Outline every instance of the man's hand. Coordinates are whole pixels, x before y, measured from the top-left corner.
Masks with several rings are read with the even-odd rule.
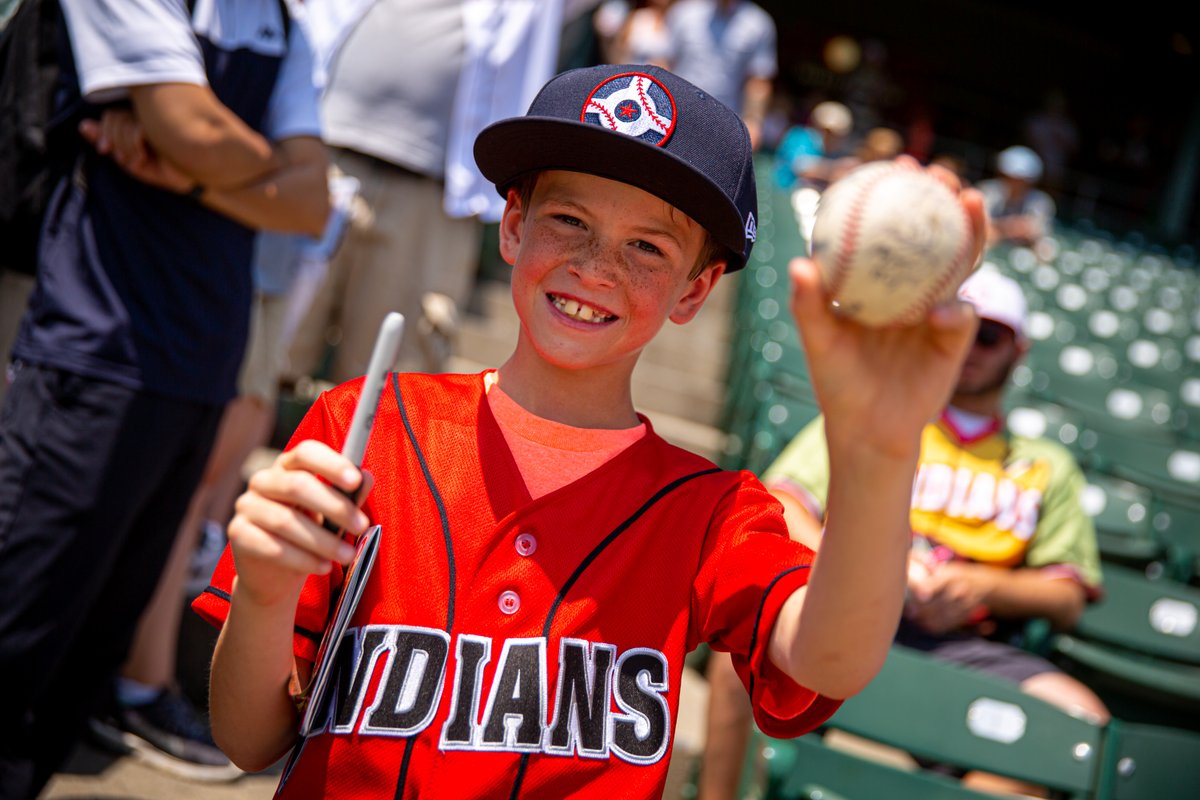
[[[935,567],[924,576],[910,568],[905,616],[912,622],[932,633],[941,634],[958,629],[978,620],[987,612],[985,602],[994,585],[995,572],[993,568],[961,562],[950,561]]]
[[[85,120],[80,123],[79,130],[84,139],[94,147],[97,153],[109,157],[135,179],[165,190],[182,194],[191,190],[197,184],[196,180],[157,153],[145,137],[143,128],[131,111],[123,109],[111,109],[105,111],[99,120]]]

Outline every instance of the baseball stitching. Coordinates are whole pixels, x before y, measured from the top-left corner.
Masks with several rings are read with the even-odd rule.
[[[836,296],[841,289],[857,245],[857,238],[868,193],[880,180],[894,173],[895,168],[880,170],[880,174],[863,184],[855,194],[849,210],[842,239],[842,246],[837,253],[835,270],[830,289],[830,296]]]
[[[644,92],[643,87],[643,79],[639,77],[635,79],[635,86],[639,99],[642,103],[643,109],[652,122],[658,127],[660,132],[666,134],[667,126],[652,110],[652,106]]]
[[[965,209],[961,208],[961,203],[960,208],[966,227],[968,235],[964,237],[959,250],[950,268],[944,271],[936,283],[896,321],[903,325],[913,324],[921,318],[941,295],[946,288],[953,280],[965,275],[970,265],[967,259],[969,255],[972,238],[969,234],[971,230],[971,220]]]
[[[600,114],[607,122],[611,130],[617,131],[617,122],[603,106],[593,99],[589,99],[587,106],[588,109],[593,110]]]

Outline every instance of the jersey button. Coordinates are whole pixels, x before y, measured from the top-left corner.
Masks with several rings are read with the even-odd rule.
[[[510,615],[516,613],[520,607],[520,597],[515,591],[507,590],[499,594],[498,605],[502,613]]]
[[[529,533],[522,533],[515,538],[515,547],[517,552],[520,556],[527,557],[531,556],[537,550],[537,540],[535,536]]]

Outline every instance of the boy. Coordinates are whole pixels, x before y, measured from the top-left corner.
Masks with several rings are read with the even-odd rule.
[[[667,319],[682,324],[694,316],[722,273],[743,267],[753,241],[755,196],[749,136],[734,112],[664,69],[612,65],[567,72],[546,84],[525,117],[498,122],[477,139],[475,158],[507,198],[499,236],[521,325],[514,354],[497,370],[469,376],[393,376],[380,407],[363,476],[338,454],[360,383],[325,394],[297,431],[294,446],[253,479],[229,528],[236,579],[228,553],[197,610],[224,626],[214,655],[211,703],[215,737],[238,765],[261,769],[295,746],[278,796],[562,797],[592,790],[599,796],[653,797],[663,792],[684,654],[702,640],[733,654],[764,731],[796,736],[816,726],[871,678],[884,658],[900,612],[908,547],[907,504],[922,426],[944,401],[974,329],[974,316],[963,304],[943,307],[912,329],[870,332],[832,316],[811,264],[797,263],[795,304],[829,421],[834,473],[829,528],[818,566],[807,548],[788,539],[780,508],[751,475],[728,473],[659,439],[631,405],[630,376],[641,350]],[[336,696],[312,735],[298,743],[296,699],[307,682],[340,567],[352,549],[318,525],[321,518],[359,534],[372,519],[385,530],[375,568],[341,649]],[[979,197],[963,199],[982,233]],[[362,512],[338,490],[367,496]]]

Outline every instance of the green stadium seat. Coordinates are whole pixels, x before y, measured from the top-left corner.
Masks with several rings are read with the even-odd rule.
[[[1191,507],[1200,507],[1200,448],[1193,443],[1158,441],[1146,438],[1135,438],[1104,433],[1089,429],[1082,434],[1083,446],[1092,450],[1088,460],[1097,468],[1107,473],[1147,487],[1168,501]]]
[[[1086,321],[1087,334],[1095,341],[1117,344],[1134,340],[1140,332],[1140,327],[1136,319],[1128,315],[1123,315],[1109,308],[1098,308],[1089,312]]]
[[[1165,546],[1156,535],[1152,523],[1152,493],[1144,487],[1097,472],[1087,472],[1087,484],[1082,493],[1081,504],[1094,522],[1101,557],[1107,561],[1142,567],[1165,557]]]
[[[1018,435],[1030,438],[1048,438],[1066,446],[1080,463],[1086,463],[1091,453],[1083,446],[1088,440],[1081,435],[1085,432],[1084,417],[1080,413],[1065,406],[1032,397],[1025,397],[1012,401],[1006,415],[1006,424],[1009,430]]]
[[[1200,508],[1161,498],[1155,498],[1151,520],[1152,530],[1164,549],[1164,567],[1166,576],[1185,582],[1200,582]]]
[[[761,797],[765,800],[874,800],[881,797],[890,800],[990,800],[995,797],[965,788],[956,779],[925,771],[906,771],[849,751],[829,746],[817,735],[804,736],[794,740],[768,740],[756,731],[751,746],[751,758],[747,760],[746,771],[753,785],[770,788],[740,793],[741,797]]]
[[[1179,435],[1179,429],[1186,424],[1186,414],[1177,409],[1174,395],[1165,389],[1128,384],[1108,389],[1103,395],[1104,410],[1095,409],[1084,413],[1087,426],[1101,432],[1110,433],[1124,437],[1141,437],[1168,444],[1176,442]]]
[[[1129,723],[1114,719],[1106,729],[1104,784],[1101,796],[1110,800],[1164,800],[1168,798],[1193,797],[1200,793],[1200,735],[1193,732],[1164,726]]]
[[[1138,385],[1161,388],[1173,393],[1178,391],[1180,385],[1187,376],[1185,358],[1177,340],[1170,338],[1139,336],[1128,343],[1124,349],[1125,357],[1128,364],[1130,380]]]
[[[1094,797],[1098,787],[1103,728],[1019,691],[1013,684],[895,646],[878,676],[862,693],[848,700],[827,725],[935,762],[1012,777],[1050,788],[1066,798]],[[808,745],[794,747],[759,736],[751,748],[775,748],[761,796],[769,798],[818,797],[806,788],[815,786],[849,800],[874,800],[878,798],[975,797],[925,773],[910,773],[894,768],[888,771],[863,767],[824,754]],[[815,754],[812,774],[803,756]]]
[[[1156,336],[1169,337],[1182,337],[1188,335],[1190,326],[1186,315],[1180,311],[1171,311],[1160,306],[1151,306],[1143,311],[1142,324],[1145,331]]]
[[[1200,589],[1164,579],[1151,580],[1136,570],[1108,563],[1104,568],[1104,597],[1087,608],[1071,632],[1050,637],[1048,653],[1104,696],[1107,691],[1195,716],[1200,706]]]

